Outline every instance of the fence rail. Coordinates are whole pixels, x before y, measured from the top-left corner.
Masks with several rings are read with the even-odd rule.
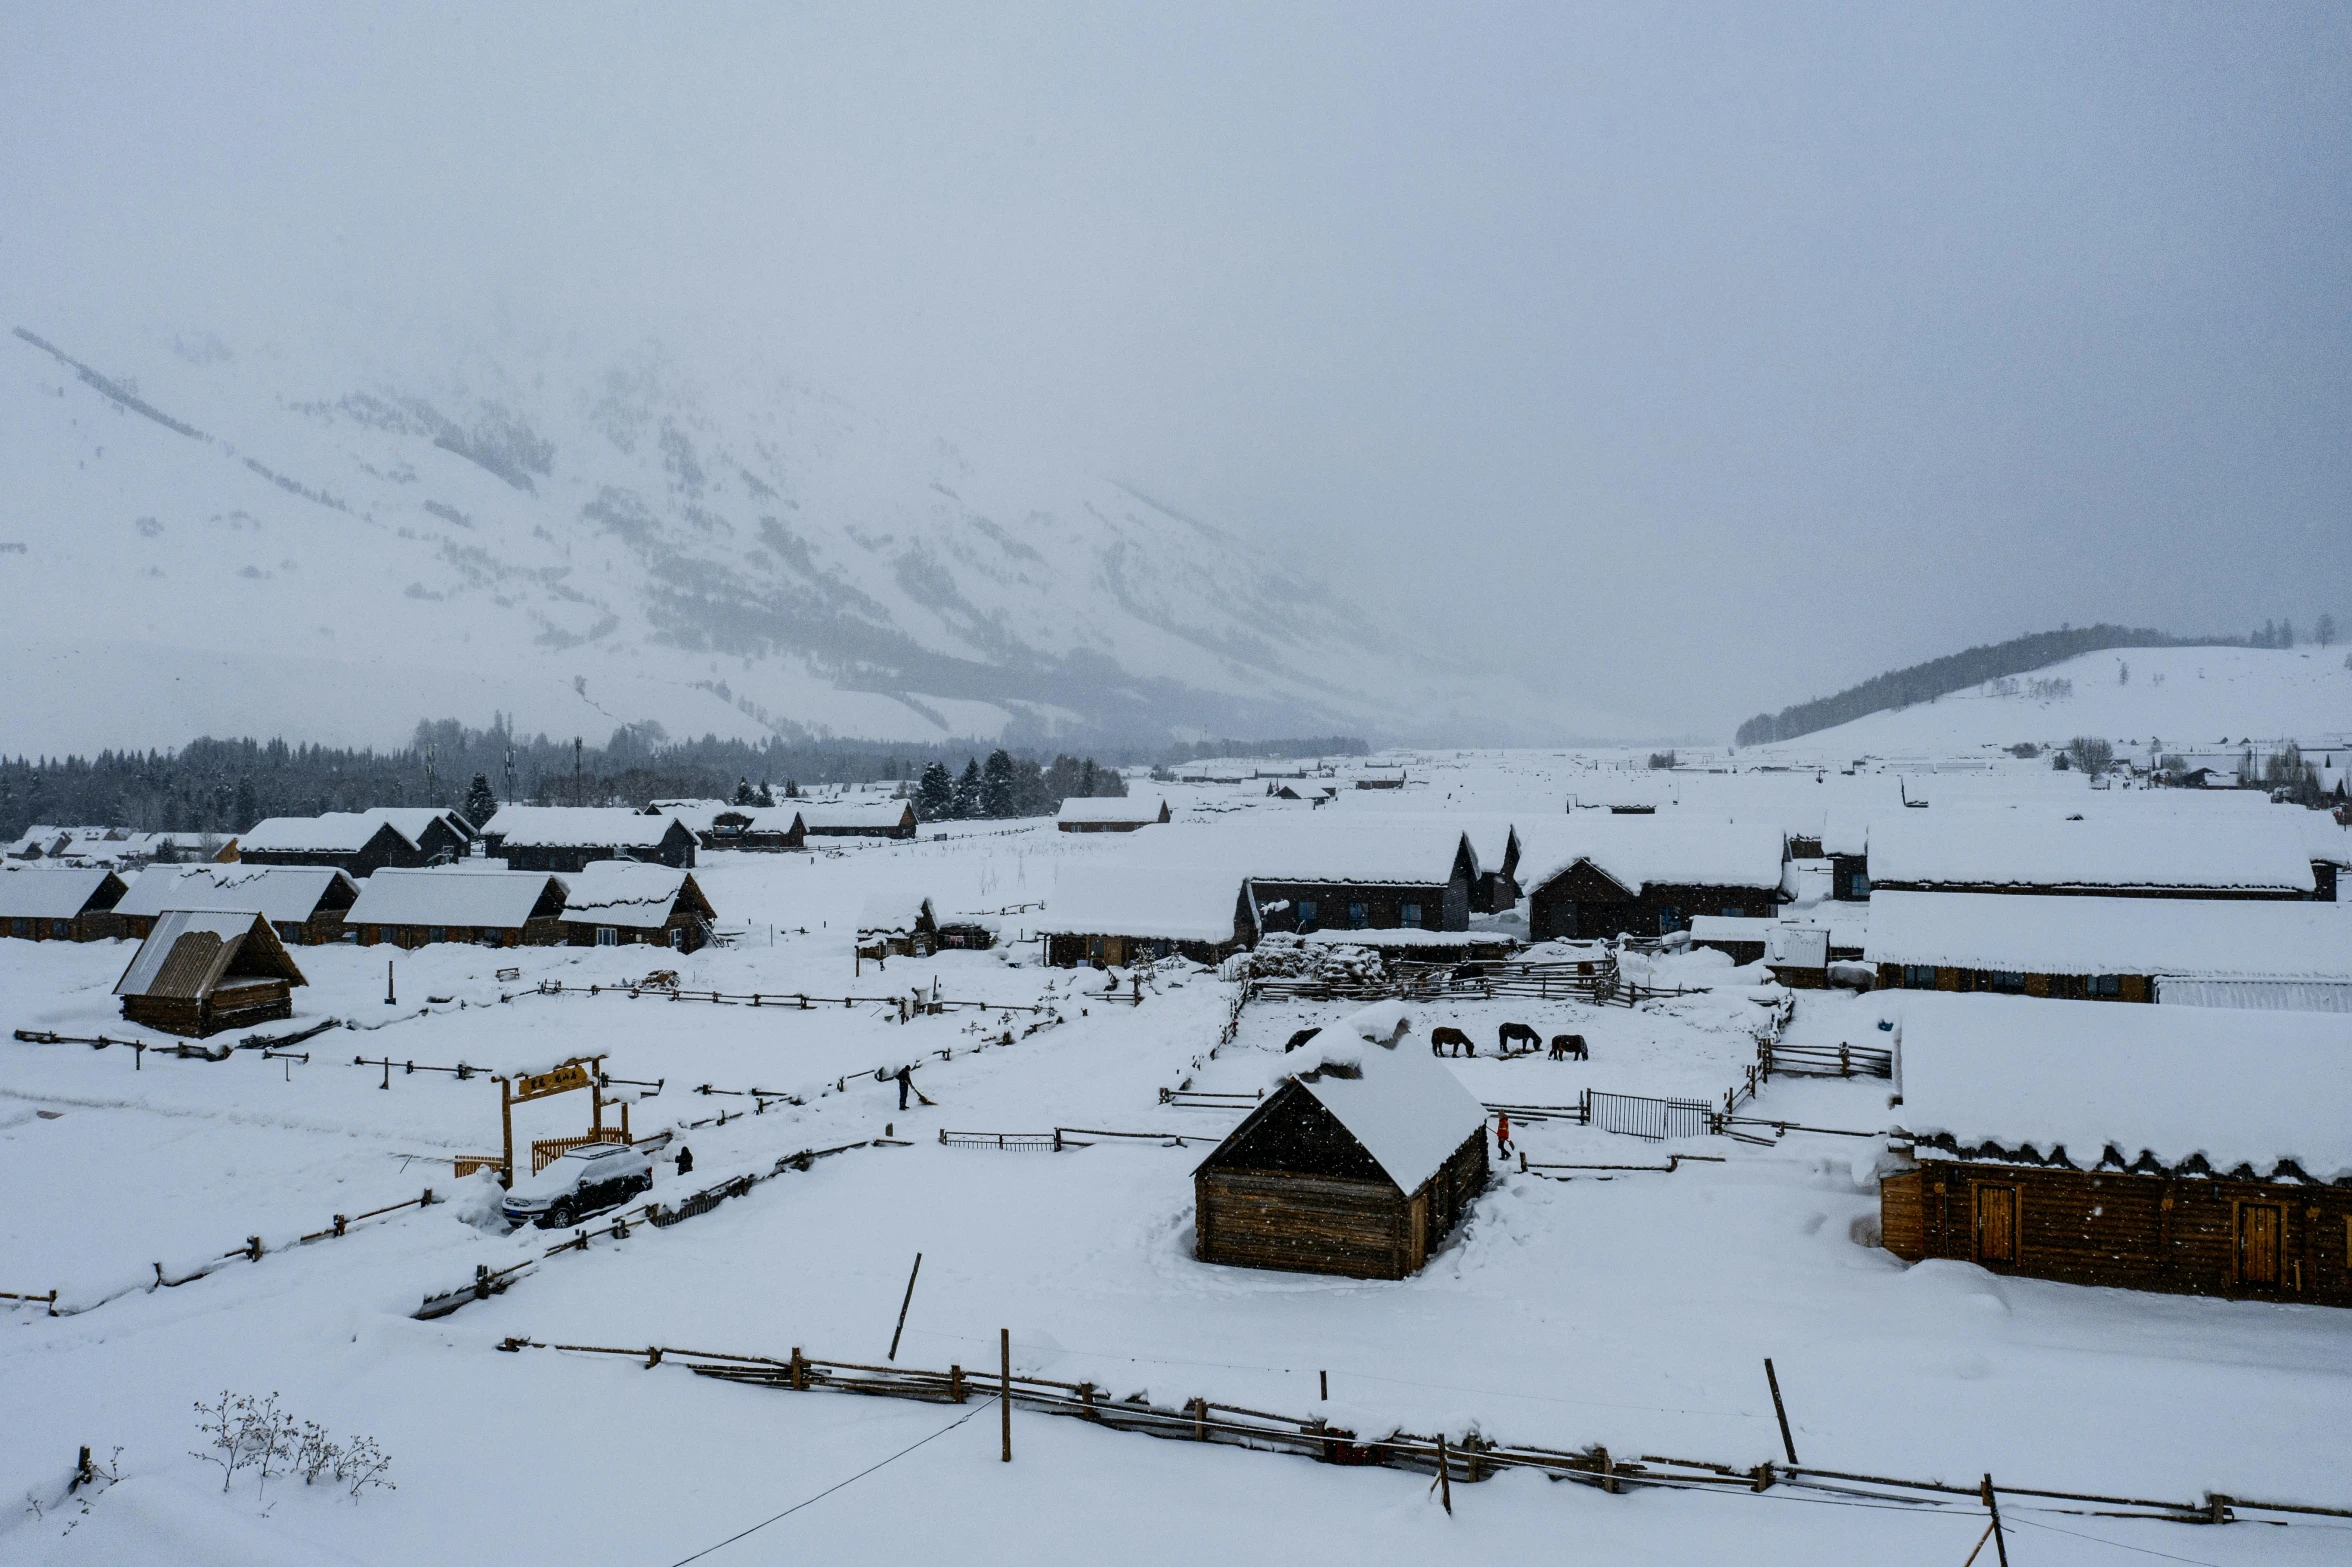
[[[910,1015],[929,1015],[960,1007],[986,1011],[1039,1013],[1052,1010],[1046,1005],[921,996],[906,994],[822,997],[803,993],[736,993],[635,983],[577,985],[551,979],[540,981],[531,994],[551,996],[592,995],[658,999],[806,1011],[821,1007],[853,1007],[865,1004],[897,1007]]]
[[[596,1144],[624,1144],[627,1140],[619,1127],[597,1129],[577,1136],[535,1140],[531,1146],[532,1174],[538,1175],[565,1154],[575,1149]]]
[[[1860,1077],[1891,1078],[1893,1074],[1893,1051],[1872,1047],[1791,1045],[1770,1040],[1760,1047],[1760,1063],[1765,1075],[1833,1077]]]

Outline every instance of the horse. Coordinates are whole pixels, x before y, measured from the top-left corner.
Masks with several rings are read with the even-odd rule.
[[[1284,1047],[1284,1053],[1289,1053],[1307,1044],[1321,1032],[1320,1027],[1310,1027],[1294,1033]]]
[[[1564,1034],[1553,1035],[1550,1045],[1549,1059],[1556,1061],[1566,1059],[1589,1060],[1588,1047],[1582,1034]]]
[[[1475,1045],[1473,1040],[1460,1029],[1449,1026],[1440,1026],[1432,1030],[1430,1036],[1433,1056],[1446,1054],[1446,1047],[1452,1047],[1455,1051],[1475,1057]]]
[[[1515,1022],[1504,1022],[1498,1032],[1498,1052],[1509,1056],[1514,1041],[1524,1040],[1530,1052],[1542,1045],[1541,1037],[1537,1031],[1526,1024]]]

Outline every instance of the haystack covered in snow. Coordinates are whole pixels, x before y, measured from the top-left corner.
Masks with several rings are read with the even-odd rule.
[[[1522,825],[1518,880],[1527,890],[1529,940],[1588,939],[1623,934],[1653,936],[1688,928],[1695,917],[1762,919],[1775,913],[1780,902],[1787,839],[1777,824],[1696,820],[1671,811],[1648,816],[1576,813]]]
[[[560,921],[569,945],[656,944],[684,952],[696,951],[709,941],[716,914],[691,872],[667,866],[620,860],[595,861],[563,880],[564,896]]]
[[[1488,1176],[1484,1109],[1413,1034],[1413,1020],[1401,1003],[1379,1003],[1324,1031],[1283,1062],[1284,1076],[1277,1087],[1195,1171],[1196,1256],[1206,1262],[1370,1278],[1403,1278],[1419,1270],[1483,1188]]]
[[[87,941],[106,939],[122,933],[117,912],[127,885],[109,868],[11,867],[0,873],[0,933],[17,939]]]
[[[2020,994],[2041,997],[2352,1012],[2352,911],[2334,904],[2244,899],[2107,898],[1880,891],[1871,901],[1869,954],[1883,988]]]
[[[1047,962],[1057,966],[1124,966],[1144,959],[1178,955],[1210,965],[1256,943],[1260,929],[1239,873],[1213,866],[1121,862],[1064,865],[1036,928],[1046,944]]]
[[[461,942],[504,947],[557,944],[564,939],[559,920],[565,903],[565,883],[545,872],[444,867],[419,870],[386,869],[370,876],[344,919],[364,946],[387,942],[407,949],[440,942]]]
[[[143,939],[166,909],[195,907],[256,912],[269,920],[283,942],[313,945],[345,939],[345,915],[358,897],[358,884],[343,870],[325,866],[208,864],[155,865],[140,873],[116,909],[128,936]]]
[[[2352,1206],[2352,1017],[1973,996],[1924,995],[1904,998],[1898,1038],[1899,1121],[1919,1166],[1881,1181],[1882,1231],[1887,1249],[1911,1261],[1936,1256],[2066,1282],[2352,1306],[2352,1275],[2345,1249]]]
[[[264,917],[249,911],[173,910],[161,915],[115,987],[125,1020],[177,1035],[201,1038],[223,1030],[291,1017],[290,988],[308,983]]]

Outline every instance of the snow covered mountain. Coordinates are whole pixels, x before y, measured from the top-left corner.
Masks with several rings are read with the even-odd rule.
[[[1857,757],[1957,757],[2023,742],[2057,746],[2084,735],[2106,738],[2137,760],[2147,760],[2152,747],[2190,757],[2234,757],[2250,746],[2259,759],[2288,740],[2309,748],[2352,744],[2352,654],[2340,647],[2275,650],[2229,647],[2135,649],[2090,653],[2032,672],[1745,752],[1844,762]]]
[[[1136,490],[1050,463],[1025,465],[880,420],[778,375],[697,376],[651,348],[619,356],[543,346],[466,359],[408,347],[405,367],[322,350],[163,332],[92,342],[26,322],[0,341],[0,569],[10,605],[0,745],[15,752],[177,744],[207,731],[365,744],[400,740],[425,716],[483,723],[502,710],[525,732],[604,734],[617,723],[655,720],[670,734],[808,734],[893,740],[1367,732],[1451,738],[1546,738],[1612,724],[1395,634],[1435,616],[1360,613],[1285,561]]]

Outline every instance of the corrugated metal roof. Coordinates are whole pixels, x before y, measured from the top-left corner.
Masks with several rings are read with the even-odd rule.
[[[307,983],[259,914],[246,910],[166,910],[132,959],[113,993],[188,999],[204,998],[242,956],[249,964],[296,985]]]

